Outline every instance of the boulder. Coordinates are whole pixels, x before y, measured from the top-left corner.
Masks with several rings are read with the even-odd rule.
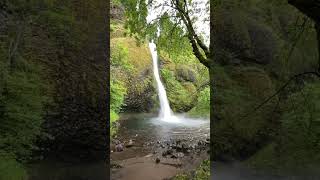
[[[123,144],[117,144],[115,147],[116,152],[121,152],[125,149],[124,148]]]
[[[134,146],[134,144],[133,140],[130,139],[129,141],[125,146],[126,148],[130,148],[130,147]]]

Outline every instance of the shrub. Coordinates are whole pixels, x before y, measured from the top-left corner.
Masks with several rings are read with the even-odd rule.
[[[206,117],[207,119],[210,115],[210,89],[211,88],[207,87],[199,93],[196,106],[188,112],[191,116],[202,117]]]
[[[3,180],[27,180],[27,173],[26,171],[20,163],[18,163],[13,155],[10,155],[2,151],[0,151],[0,179]]]
[[[210,179],[210,161],[208,160],[204,160],[201,165],[192,173],[180,174],[174,177],[173,180],[191,180],[189,179],[196,180],[206,180]]]

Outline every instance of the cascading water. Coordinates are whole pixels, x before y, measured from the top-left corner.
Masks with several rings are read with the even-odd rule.
[[[156,44],[152,41],[148,44],[152,55],[154,76],[156,80],[159,100],[160,102],[160,109],[159,118],[164,121],[171,123],[186,123],[182,121],[186,120],[186,118],[174,115],[170,107],[165,88],[162,83],[160,78],[158,64],[158,57],[156,48]],[[148,24],[153,22],[156,19],[161,16],[162,12],[167,12],[172,16],[176,15],[176,11],[167,6],[162,6],[165,8],[156,8],[162,4],[171,3],[167,0],[154,0],[148,8],[148,15],[146,20]],[[197,33],[206,35],[205,39],[209,39],[209,23],[204,23],[205,19],[209,19],[207,11],[203,11],[204,13],[199,16],[199,13],[195,13],[190,17],[197,16],[198,18],[196,26],[201,28],[196,29]],[[190,8],[199,9],[206,9],[207,0],[194,0],[192,6],[197,6],[192,8],[190,3]],[[160,28],[158,24],[157,31],[157,37],[161,36],[160,35]],[[146,0],[147,4],[150,4],[149,1]],[[208,43],[209,41],[204,42],[209,45]],[[139,7],[137,5],[137,10]]]
[[[164,121],[171,122],[177,123],[179,120],[176,116],[174,116],[172,111],[170,107],[166,92],[166,91],[163,84],[162,84],[159,73],[158,62],[158,57],[155,42],[154,44],[153,41],[149,43],[149,46],[152,57],[153,62],[153,66],[154,76],[157,84],[158,98],[159,96],[160,106],[160,111],[159,118]]]

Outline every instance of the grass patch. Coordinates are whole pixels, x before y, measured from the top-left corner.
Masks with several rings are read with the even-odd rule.
[[[204,160],[201,165],[194,171],[190,173],[182,174],[180,174],[171,179],[174,180],[209,180],[210,178],[210,161],[208,160]]]
[[[19,163],[18,163],[13,155],[10,155],[4,152],[0,151],[0,180],[27,180],[27,173],[23,166]]]

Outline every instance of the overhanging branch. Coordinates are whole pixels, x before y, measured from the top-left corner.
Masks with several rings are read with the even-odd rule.
[[[320,77],[320,73],[318,72],[305,72],[303,73],[297,74],[293,76],[282,86],[272,95],[265,100],[260,104],[254,108],[251,112],[248,113],[241,117],[243,118],[240,119],[244,119],[246,118],[253,113],[254,113],[275,97],[287,87],[293,80],[297,79],[302,76],[309,75],[313,75],[318,77],[319,79]]]

